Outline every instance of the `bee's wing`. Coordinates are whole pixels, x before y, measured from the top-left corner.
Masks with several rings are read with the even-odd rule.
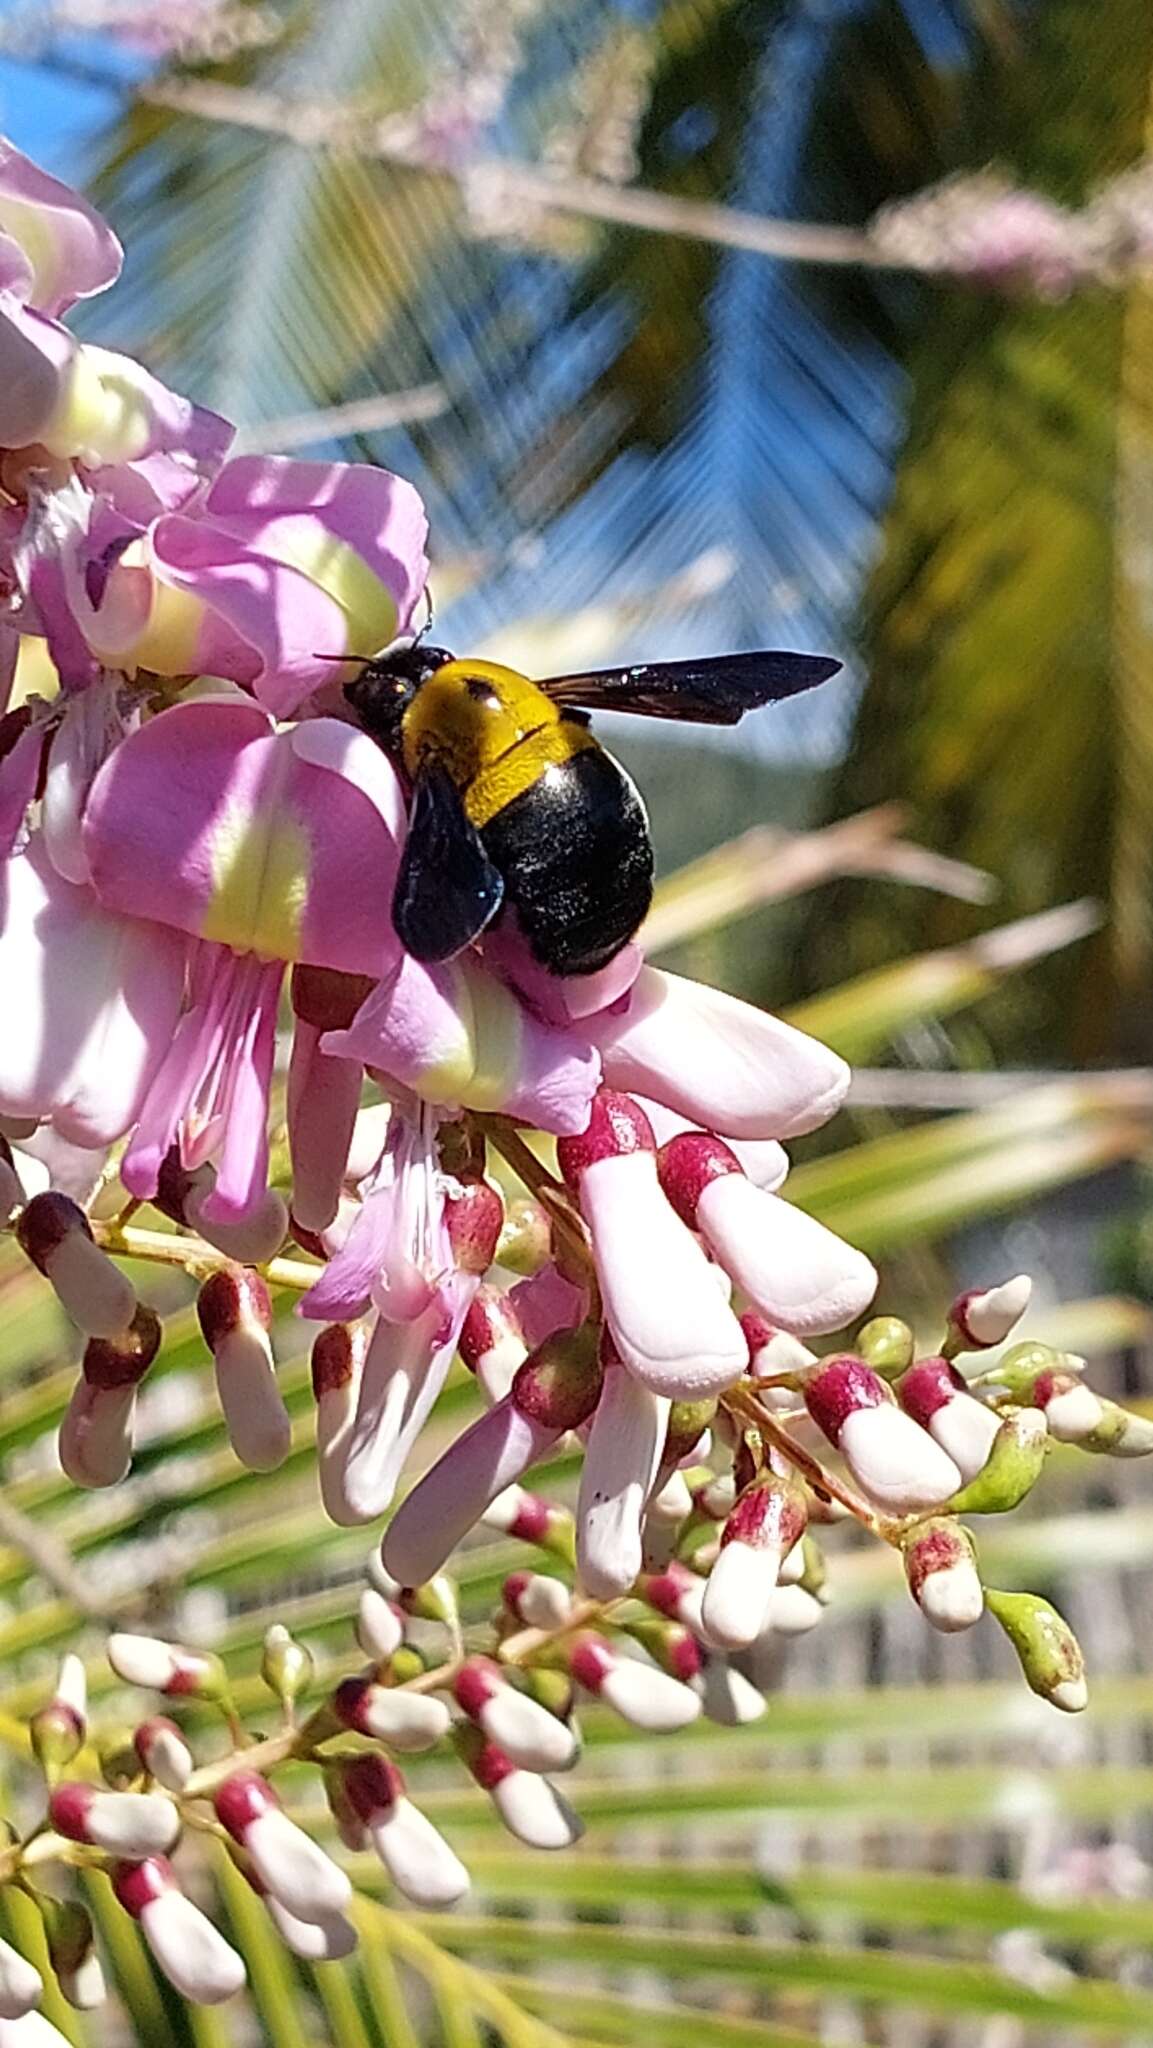
[[[414,783],[407,835],[394,893],[392,911],[395,929],[407,951],[422,962],[433,963],[451,959],[477,938],[501,906],[504,887],[501,875],[490,859],[479,833],[467,817],[461,794],[444,767],[432,761],[420,769]]]
[[[646,663],[564,676],[540,682],[539,687],[559,705],[629,712],[649,717],[713,724],[735,724],[747,711],[813,688],[837,673],[842,664],[830,657],[780,651],[760,651],[661,663]]]

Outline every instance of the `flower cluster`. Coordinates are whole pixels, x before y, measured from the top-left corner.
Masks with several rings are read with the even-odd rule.
[[[0,1216],[83,1336],[82,1367],[60,1432],[60,1462],[78,1486],[112,1486],[130,1470],[137,1396],[164,1336],[121,1261],[153,1259],[189,1272],[233,1450],[252,1469],[275,1468],[292,1445],[270,1333],[283,1289],[312,1322],[318,1484],[334,1521],[380,1522],[458,1354],[476,1378],[483,1410],[392,1511],[356,1623],[366,1667],[337,1675],[302,1722],[294,1706],[313,1681],[310,1655],[274,1630],[263,1670],[285,1713],[280,1733],[249,1740],[215,1657],[138,1637],[113,1637],[108,1655],[123,1682],[221,1707],[233,1747],[197,1764],[189,1729],[153,1715],[88,1776],[83,1674],[73,1658],[31,1732],[50,1790],[44,1822],[0,1852],[0,1876],[33,1891],[65,1996],[94,2003],[101,1985],[84,1908],[38,1893],[40,1863],[103,1867],[175,1987],[193,2000],[227,1997],[243,1969],[168,1862],[183,1827],[217,1836],[298,1955],[334,1957],[352,1946],[348,1877],[284,1812],[268,1777],[287,1762],[315,1767],[345,1846],[377,1853],[396,1888],[421,1906],[451,1904],[468,1885],[463,1864],[410,1797],[395,1757],[450,1744],[513,1834],[541,1849],[570,1844],[580,1824],[551,1779],[577,1760],[580,1693],[652,1732],[758,1715],[757,1646],[818,1623],[829,1593],[816,1528],[846,1519],[894,1549],[927,1621],[953,1631],[994,1615],[1038,1694],[1068,1712],[1086,1703],[1080,1653],[1064,1621],[1034,1594],[985,1587],[963,1514],[1004,1511],[1026,1496],[1053,1441],[1121,1457],[1153,1449],[1153,1428],[1090,1392],[1074,1358],[1025,1342],[966,1380],[956,1359],[1005,1343],[1028,1303],[1022,1278],[959,1299],[931,1356],[893,1316],[866,1322],[850,1348],[819,1357],[809,1342],[857,1322],[877,1282],[866,1257],[785,1199],[786,1142],[834,1114],[849,1076],[835,1053],[756,1008],[649,967],[634,942],[594,976],[548,975],[506,918],[458,958],[430,967],[404,951],[389,914],[407,831],[406,787],[343,701],[356,657],[412,637],[426,615],[425,515],[413,487],[377,469],[228,457],[231,429],[128,361],[76,340],[60,316],[116,276],[119,248],[78,198],[8,148],[0,156],[0,516],[5,692],[35,641],[59,680],[54,695],[21,694],[0,722],[0,982],[18,995],[0,1013]],[[512,1573],[494,1622],[466,1640],[444,1565],[482,1522],[536,1545],[543,1568]],[[523,1488],[530,1470],[575,1437],[584,1451],[576,1514]],[[35,1971],[0,1951],[0,2022],[20,2027],[40,1994]],[[418,1632],[446,1632],[436,1657]]]
[[[983,1583],[972,1533],[958,1517],[1014,1507],[1036,1479],[1050,1440],[1117,1457],[1153,1450],[1153,1427],[1089,1391],[1078,1359],[1026,1340],[966,1380],[954,1360],[1001,1345],[1027,1304],[1029,1283],[1019,1278],[954,1302],[938,1353],[916,1360],[911,1330],[895,1316],[876,1317],[857,1333],[855,1351],[821,1359],[752,1312],[744,1317],[749,1369],[717,1410],[713,1434],[680,1417],[663,1441],[661,1479],[642,1504],[640,1567],[625,1588],[590,1592],[588,1568],[573,1569],[581,1534],[569,1510],[513,1483],[484,1506],[483,1522],[530,1545],[488,1621],[463,1622],[451,1575],[403,1587],[373,1553],[353,1621],[362,1660],[319,1672],[309,1649],[278,1623],[266,1634],[260,1675],[281,1709],[279,1730],[252,1734],[235,1710],[227,1668],[216,1654],[133,1633],[112,1635],[106,1653],[117,1680],[160,1696],[158,1706],[103,1739],[88,1730],[86,1667],[67,1654],[53,1697],[31,1718],[29,1736],[47,1788],[37,1824],[0,1851],[0,1883],[17,1883],[42,1913],[49,1957],[65,1999],[81,2009],[102,2002],[105,1982],[84,1903],[41,1889],[45,1866],[105,1872],[169,1982],[194,2003],[223,2001],[244,1983],[244,1962],[194,1897],[206,1878],[190,1847],[210,1837],[260,1899],[281,1940],[304,1960],[336,1960],[356,1947],[352,1878],[332,1848],[376,1859],[399,1896],[423,1909],[453,1906],[470,1886],[467,1867],[421,1806],[405,1775],[418,1754],[453,1754],[515,1839],[534,1850],[566,1849],[581,1835],[579,1816],[555,1782],[580,1761],[580,1713],[606,1711],[653,1735],[683,1730],[703,1715],[726,1726],[750,1723],[765,1711],[761,1654],[816,1626],[831,1596],[819,1529],[853,1521],[894,1547],[912,1597],[932,1627],[954,1633],[991,1614],[1017,1653],[1028,1685],[1055,1708],[1076,1713],[1088,1699],[1081,1653],[1069,1626],[1044,1598]],[[44,1988],[36,1968],[0,1942],[0,2015],[18,2048]],[[271,1780],[286,1765],[311,1770],[320,1798],[287,1812]],[[47,2023],[38,2018],[27,2048],[48,2048]],[[559,1383],[541,1368],[534,1383],[547,1399]],[[605,1499],[612,1520],[631,1527],[631,1513]]]
[[[259,1267],[308,1273],[300,1312],[326,1326],[316,1351],[323,1494],[337,1520],[379,1517],[447,1374],[466,1320],[484,1314],[505,1214],[488,1172],[492,1147],[546,1196],[549,1244],[512,1308],[531,1350],[547,1339],[593,1362],[568,1404],[589,1429],[591,1489],[607,1453],[640,1500],[657,1473],[671,1404],[711,1400],[744,1372],[746,1341],[720,1284],[728,1273],[761,1312],[800,1335],[837,1328],[869,1301],[876,1281],[868,1260],[780,1198],[785,1140],[831,1115],[848,1081],[843,1061],[804,1035],[731,998],[654,971],[629,944],[597,975],[558,978],[541,970],[507,917],[461,957],[431,968],[404,952],[389,915],[407,828],[407,792],[386,754],[354,724],[340,688],[357,655],[411,635],[425,609],[425,515],[413,487],[374,468],[227,457],[230,428],[128,361],[77,341],[59,316],[115,276],[120,254],[107,228],[74,196],[9,149],[0,163],[6,285],[0,298],[2,546],[9,651],[40,637],[60,681],[54,697],[25,696],[0,727],[4,871],[0,980],[22,994],[0,1022],[1,1201],[23,1245],[89,1342],[60,1443],[64,1466],[79,1484],[112,1484],[129,1467],[136,1389],[156,1354],[161,1331],[107,1252],[146,1251],[212,1274],[199,1303],[235,1451],[253,1467],[275,1466],[290,1444],[267,1337],[271,1301]],[[581,1561],[590,1578],[636,1576],[612,1515],[588,1512]],[[272,1173],[279,1015],[287,986],[293,1020],[283,1112],[289,1172]],[[549,1175],[518,1133],[527,1126],[559,1140],[571,1193]],[[126,1228],[142,1202],[192,1237]],[[309,1261],[274,1261],[290,1235]]]

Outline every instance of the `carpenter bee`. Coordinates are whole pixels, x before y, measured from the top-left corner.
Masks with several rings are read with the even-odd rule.
[[[789,652],[759,652],[616,668],[535,682],[511,669],[419,643],[369,660],[344,691],[361,727],[391,758],[411,792],[409,827],[392,904],[394,926],[407,951],[425,963],[446,961],[475,941],[503,908],[513,911],[532,954],[541,966],[560,976],[592,973],[608,964],[638,931],[652,900],[653,856],[645,809],[633,781],[589,731],[590,712],[599,708],[715,725],[735,724],[746,711],[819,685],[838,671],[841,663],[825,657]]]

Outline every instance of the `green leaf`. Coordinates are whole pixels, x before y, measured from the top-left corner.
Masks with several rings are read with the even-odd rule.
[[[1044,1994],[984,1964],[793,1941],[782,1945],[687,1930],[650,1932],[633,1927],[456,1917],[438,1924],[438,1938],[454,1950],[491,1957],[535,1959],[557,1954],[582,1964],[622,1970],[651,1968],[673,1978],[707,1976],[768,1988],[803,1988],[824,1996],[834,1983],[840,1996],[910,2005],[930,2012],[1008,2014],[1033,2027],[1092,2026],[1114,2035],[1153,2026],[1153,1994],[1128,1990],[1103,1980],[1077,1979]]]

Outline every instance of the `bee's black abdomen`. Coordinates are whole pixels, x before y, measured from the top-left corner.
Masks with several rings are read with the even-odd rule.
[[[630,778],[600,746],[587,746],[545,772],[490,820],[481,833],[487,852],[505,879],[505,899],[515,908],[522,931],[537,961],[557,975],[591,974],[607,964],[635,934],[649,909],[652,893],[653,857],[644,807]]]

